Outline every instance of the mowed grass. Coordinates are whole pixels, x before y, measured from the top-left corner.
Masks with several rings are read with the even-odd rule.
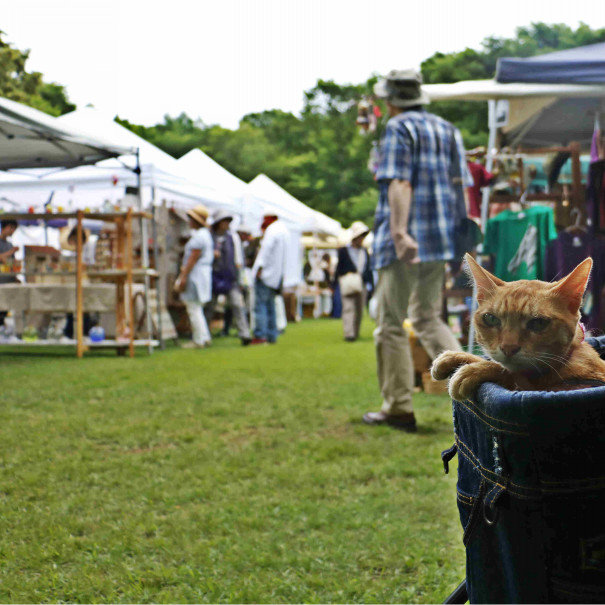
[[[277,346],[241,348],[236,338],[216,339],[213,349],[198,351],[173,348],[149,356],[141,351],[134,360],[100,352],[78,360],[62,349],[54,355],[0,348],[2,375],[0,487],[0,603],[65,602],[361,603],[442,602],[464,575],[464,555],[455,501],[455,471],[445,476],[439,453],[453,443],[450,403],[446,396],[417,395],[415,403],[420,432],[411,435],[383,427],[367,427],[360,422],[363,412],[380,409],[370,320],[364,322],[362,340],[345,344],[339,320],[309,320],[289,327]]]

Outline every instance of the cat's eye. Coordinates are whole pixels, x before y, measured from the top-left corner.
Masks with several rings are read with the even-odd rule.
[[[531,331],[535,332],[539,332],[545,329],[550,323],[550,319],[546,318],[533,318],[527,322],[526,327]]]
[[[497,317],[489,313],[484,313],[486,314],[483,314],[482,318],[485,324],[490,327],[495,327],[499,326],[501,322],[500,321]]]

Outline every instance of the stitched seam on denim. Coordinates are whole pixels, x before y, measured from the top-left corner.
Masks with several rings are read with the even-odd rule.
[[[599,484],[583,486],[578,486],[570,485],[566,488],[564,487],[560,487],[556,489],[543,489],[542,492],[546,494],[559,494],[581,492],[590,491],[596,487],[603,489],[605,486],[605,477]]]
[[[500,484],[499,484],[490,478],[486,476],[483,472],[484,470],[488,470],[481,466],[479,467],[475,467],[479,472],[484,479],[492,484],[494,484],[504,489],[506,487]],[[459,452],[464,456],[472,463],[472,461],[463,451]]]
[[[586,491],[594,487],[605,487],[605,477],[595,478],[593,483],[582,486],[572,482],[551,483],[551,485],[558,485],[558,489],[539,488],[520,485],[512,481],[509,482],[508,487],[503,486],[490,476],[500,477],[489,469],[485,468],[475,456],[468,446],[456,434],[456,440],[459,446],[459,453],[469,460],[473,467],[487,480],[491,483],[499,486],[517,496],[528,499],[535,499],[535,494],[552,494],[573,492],[580,491]],[[589,480],[579,480],[579,482],[586,482]],[[526,493],[519,490],[524,490]]]
[[[497,427],[491,424],[477,412],[473,409],[465,404],[466,403],[456,402],[458,403],[474,415],[481,421],[489,426],[495,430],[502,432],[507,433],[524,436],[529,436],[529,432],[525,432],[515,431],[505,428],[501,427]],[[505,422],[499,420],[494,418],[497,422]],[[489,418],[493,417],[486,415],[484,415]],[[518,426],[523,426],[521,425],[515,425]]]
[[[486,480],[493,484],[511,492],[516,495],[528,498],[532,498],[531,494],[525,494],[519,490],[525,490],[528,492],[535,492],[540,495],[541,489],[537,488],[523,486],[510,481],[508,487],[504,486],[487,474],[492,475],[499,479],[499,476],[489,469],[486,468],[479,464],[478,466],[474,466]],[[464,449],[469,447],[464,445],[460,449],[461,454],[465,455]],[[466,456],[471,462],[470,458]]]
[[[475,464],[472,458],[467,454],[470,454],[474,456],[471,451],[460,439],[459,442],[460,446],[459,453],[469,460],[473,467],[478,470],[481,476],[492,484],[501,488],[522,499],[534,500],[544,491],[537,488],[527,487],[516,484],[512,481],[506,486],[502,485],[492,478],[486,475],[486,473],[494,474],[492,470],[487,469],[480,464]],[[518,490],[525,490],[531,493],[524,493]],[[535,491],[535,495],[531,494]],[[464,451],[467,449],[468,453]]]
[[[466,547],[470,541],[475,528],[480,518],[479,515],[480,505],[485,489],[485,482],[483,479],[480,484],[477,498],[476,498],[470,513],[468,521],[463,533],[463,545]]]
[[[511,421],[507,421],[496,418],[479,409],[472,401],[468,400],[469,401],[463,402],[463,405],[468,405],[469,408],[477,409],[476,413],[481,414],[500,423],[522,428],[526,425],[520,423],[516,423]]]
[[[457,497],[462,503],[472,505],[474,502],[476,498],[468,496],[466,496],[457,491]]]
[[[499,486],[497,485],[495,485],[486,496],[486,500],[490,500],[489,499],[493,492],[497,490]],[[506,488],[505,488],[501,491],[506,491]]]
[[[573,485],[583,483],[594,483],[596,484],[605,482],[605,476],[601,475],[601,476],[586,478],[570,480],[571,481],[551,481],[541,480],[542,483],[550,485]]]

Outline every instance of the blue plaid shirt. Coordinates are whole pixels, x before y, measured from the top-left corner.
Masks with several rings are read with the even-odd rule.
[[[447,121],[423,110],[403,111],[389,120],[380,146],[379,159],[376,175],[380,194],[374,223],[373,261],[375,269],[383,268],[397,260],[394,243],[390,231],[390,209],[387,196],[388,187],[392,178],[410,181],[413,191],[408,224],[408,232],[418,243],[418,254],[421,262],[453,260],[454,256],[454,234],[456,225],[467,215],[461,186],[454,187],[453,179],[462,177],[465,188],[474,184],[466,164],[464,145],[459,131]]]

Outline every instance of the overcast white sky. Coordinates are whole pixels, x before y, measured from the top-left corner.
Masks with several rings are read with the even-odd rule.
[[[318,79],[332,79],[341,84],[363,82],[373,73],[383,74],[394,68],[415,67],[438,50],[445,53],[469,47],[478,49],[482,40],[489,35],[512,37],[516,27],[538,21],[567,24],[575,28],[581,20],[596,29],[605,26],[604,0],[512,0],[483,4],[473,0],[385,0],[378,2],[351,0],[144,0],[0,0],[0,29],[5,32],[4,40],[22,50],[32,49],[27,69],[43,72],[45,79],[64,85],[72,102],[81,107],[87,103],[138,124],[152,125],[162,121],[165,114],[176,116],[184,110],[190,117],[234,129],[245,114],[275,108],[298,113],[302,108],[304,91],[314,86]]]

